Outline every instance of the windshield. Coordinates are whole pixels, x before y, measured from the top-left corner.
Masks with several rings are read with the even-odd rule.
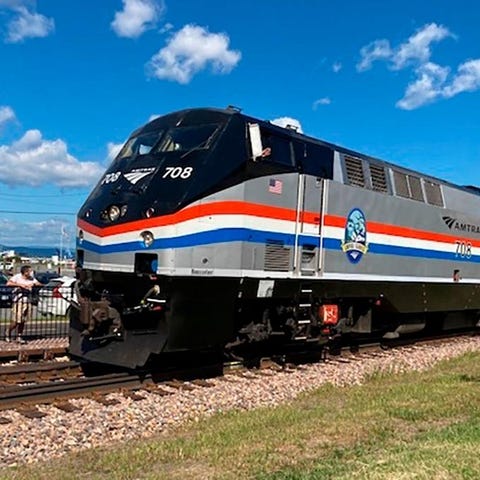
[[[205,125],[188,127],[179,127],[168,130],[163,141],[155,150],[155,153],[160,152],[183,151],[187,151],[193,149],[207,149],[219,125],[217,124],[209,124]]]
[[[117,160],[124,158],[129,157],[140,155],[144,155],[148,154],[163,135],[163,131],[155,131],[141,134],[130,138],[125,144],[117,157]]]
[[[118,218],[119,223],[144,218],[152,211],[154,216],[170,213],[209,192],[223,188],[223,182],[231,176],[239,174],[245,162],[246,156],[244,134],[244,124],[241,118],[231,118],[221,114],[216,115],[201,111],[157,119],[132,134],[120,153],[99,182],[84,205],[79,215],[96,225],[104,225],[107,218],[104,213],[109,206],[115,205],[127,213]],[[232,131],[238,128],[239,136],[229,135],[227,141],[221,136],[229,129],[232,119],[236,123]],[[140,154],[148,149],[150,153]]]

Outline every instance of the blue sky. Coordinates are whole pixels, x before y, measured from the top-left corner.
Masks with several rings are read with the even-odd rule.
[[[330,2],[317,0],[244,0],[240,2],[221,0],[0,0],[0,244],[47,245],[74,244],[75,214],[121,144],[133,130],[154,116],[189,107],[235,105],[251,116],[286,123],[298,122],[307,134],[460,184],[480,184],[480,33],[480,4],[469,0],[411,0]]]

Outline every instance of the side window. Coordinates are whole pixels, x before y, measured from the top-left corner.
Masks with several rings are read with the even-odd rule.
[[[289,166],[293,166],[293,152],[290,139],[272,134],[266,131],[262,131],[261,133],[263,149],[262,157],[266,160]]]
[[[307,147],[306,143],[295,139],[293,139],[292,143],[293,147],[295,162],[296,165],[304,165],[304,162],[307,157]]]
[[[439,206],[443,208],[444,204],[440,184],[428,180],[424,180],[425,191],[428,204]]]
[[[304,173],[314,175],[323,178],[333,178],[333,150],[329,147],[313,143],[306,143],[302,160],[297,158],[297,164],[300,164]]]
[[[424,196],[422,188],[422,182],[421,178],[413,175],[407,174],[394,170],[393,171],[393,175],[395,190],[396,195],[399,196],[412,199],[417,201],[424,202]],[[428,191],[427,193],[427,199],[428,203],[432,203],[428,199]],[[427,183],[424,181],[425,188],[427,187]],[[441,193],[440,198],[441,200]]]

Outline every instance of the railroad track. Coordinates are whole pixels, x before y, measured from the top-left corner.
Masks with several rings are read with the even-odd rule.
[[[218,371],[218,365],[207,365],[193,368],[160,372],[121,372],[109,373],[91,377],[83,376],[80,364],[76,362],[65,362],[40,365],[35,364],[28,366],[6,367],[0,368],[0,398],[0,411],[20,407],[23,414],[26,405],[39,404],[53,404],[62,408],[65,404],[60,402],[73,398],[90,397],[101,403],[108,403],[107,394],[113,392],[121,392],[129,396],[137,390],[142,389],[162,395],[167,393],[160,387],[167,386],[179,389],[188,388],[189,382],[198,386],[208,386],[202,382],[201,377],[210,376],[213,371]],[[181,380],[177,378],[189,378],[191,382]],[[36,416],[33,412],[30,416]]]
[[[6,409],[26,404],[47,402],[48,403],[56,402],[62,399],[77,397],[95,393],[99,394],[114,391],[123,388],[127,389],[138,388],[142,385],[147,383],[149,379],[140,379],[138,376],[127,373],[117,373],[93,378],[83,377],[37,384],[17,385],[4,388],[0,390],[0,409]]]
[[[193,369],[173,370],[166,372],[119,372],[90,377],[83,376],[80,365],[76,362],[50,362],[45,364],[39,363],[6,367],[0,367],[0,410],[15,409],[27,416],[42,416],[38,410],[30,405],[52,404],[64,410],[74,407],[68,403],[69,399],[82,397],[91,398],[101,403],[107,404],[111,401],[107,397],[108,393],[119,392],[136,400],[141,399],[141,390],[162,395],[170,394],[172,388],[185,390],[197,387],[209,387],[209,383],[205,378],[211,377],[213,371],[219,372],[219,365],[210,365]],[[253,377],[261,375],[275,375],[278,371],[287,372],[303,368],[301,363],[312,363],[308,358],[311,352],[307,352],[306,357],[302,359],[300,352],[296,352],[292,362],[286,357],[281,362],[266,358],[262,358],[255,369],[247,368],[240,361],[230,362],[223,365],[224,380],[229,381],[232,376]],[[333,355],[327,354],[321,358],[323,362],[337,364],[357,362],[367,358],[388,356],[389,352],[379,343],[360,345],[354,350],[346,346]],[[397,345],[392,344],[392,348],[413,349],[422,344],[448,341],[459,334],[449,336],[435,337],[427,339],[417,339]],[[188,380],[178,380],[184,377]]]
[[[24,364],[5,366],[0,366],[0,389],[13,383],[28,382],[33,382],[58,378],[63,375],[67,375],[72,377],[81,375],[81,367],[79,363],[74,361],[50,361],[46,362],[37,362],[28,364]]]

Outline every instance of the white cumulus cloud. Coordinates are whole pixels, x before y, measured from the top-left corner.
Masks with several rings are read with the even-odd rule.
[[[171,37],[166,46],[157,52],[147,64],[147,70],[152,77],[174,81],[183,84],[188,84],[194,75],[209,65],[214,73],[229,73],[241,59],[241,52],[229,49],[230,38],[225,33],[211,33],[203,27],[189,24],[185,26]]]
[[[448,37],[453,37],[453,35],[448,29],[443,26],[433,23],[426,25],[420,29],[404,43],[399,46],[392,59],[394,69],[401,69],[413,62],[419,62],[423,63],[428,61],[431,56],[431,43],[438,42]]]
[[[443,92],[445,97],[449,98],[458,94],[459,93],[468,91],[471,92],[480,89],[480,59],[476,59],[465,62],[458,67],[457,72],[451,83],[444,88]]]
[[[71,217],[67,219],[55,218],[34,222],[25,222],[25,221],[3,218],[0,219],[0,244],[10,246],[48,246],[50,247],[59,245],[60,241],[60,233],[63,229],[69,234],[69,238],[63,237],[63,248],[68,249],[73,244],[75,228],[73,218]],[[61,198],[61,193],[58,197]]]
[[[361,48],[360,53],[361,57],[361,61],[357,65],[357,70],[361,72],[370,69],[374,61],[379,60],[385,60],[391,58],[392,52],[389,41],[385,39],[376,40],[365,46]]]
[[[417,79],[409,84],[403,98],[396,103],[398,107],[405,110],[411,110],[443,98],[447,99],[463,92],[471,92],[480,89],[480,59],[465,62],[457,67],[457,71],[452,75],[449,67],[442,67],[430,62],[420,66],[416,71]]]
[[[298,132],[301,133],[303,132],[302,127],[300,121],[291,117],[280,117],[273,120],[271,120],[271,123],[285,128],[288,126],[295,127]]]
[[[431,58],[431,46],[434,42],[438,42],[448,37],[455,37],[445,26],[433,23],[425,25],[419,29],[404,42],[395,48],[391,48],[389,40],[385,39],[376,40],[360,49],[361,60],[357,65],[357,71],[364,71],[370,69],[374,61],[381,60],[385,60],[390,62],[390,68],[394,70],[399,70],[413,64],[425,63]]]
[[[148,119],[148,122],[150,122],[160,117],[161,116],[163,115],[159,114],[151,114]]]
[[[12,108],[8,106],[0,106],[0,127],[5,124],[11,121],[14,121],[16,118],[15,114]]]
[[[417,79],[407,87],[404,97],[396,103],[400,109],[411,110],[433,101],[441,95],[442,87],[448,76],[449,72],[449,68],[440,66],[430,62],[420,66],[417,70]]]
[[[5,43],[19,43],[28,38],[37,38],[46,37],[55,31],[55,24],[54,19],[47,17],[27,8],[26,2],[16,1],[11,0],[7,1],[3,0],[0,6],[9,9],[13,12],[13,16],[7,26],[7,34],[5,38]]]
[[[430,23],[419,29],[404,42],[395,48],[391,48],[390,43],[387,39],[376,40],[365,46],[360,51],[361,59],[357,66],[357,70],[361,72],[370,69],[374,61],[382,60],[388,63],[391,70],[399,70],[411,67],[415,76],[414,80],[408,84],[403,97],[396,103],[397,107],[406,110],[412,110],[441,99],[447,99],[463,92],[472,92],[480,89],[480,59],[469,60],[459,65],[455,73],[452,73],[452,68],[435,63],[430,60],[432,53],[432,45],[449,37],[456,38],[445,26]]]
[[[107,145],[107,150],[108,152],[107,157],[107,161],[108,163],[112,161],[113,161],[120,151],[123,146],[123,143],[117,143],[109,142]]]
[[[324,97],[314,101],[312,106],[313,110],[316,110],[319,105],[327,105],[331,104],[331,99],[328,97]]]
[[[105,169],[100,164],[93,162],[82,162],[68,153],[66,143],[59,139],[51,141],[43,139],[40,130],[28,130],[19,140],[9,145],[0,145],[0,182],[9,185],[22,185],[39,186],[45,184],[52,184],[61,187],[85,187],[90,186],[96,182]]]
[[[118,36],[129,38],[136,38],[140,36],[146,31],[155,28],[165,9],[163,1],[151,0],[123,0],[123,10],[115,13],[114,19],[111,23],[111,27]]]

